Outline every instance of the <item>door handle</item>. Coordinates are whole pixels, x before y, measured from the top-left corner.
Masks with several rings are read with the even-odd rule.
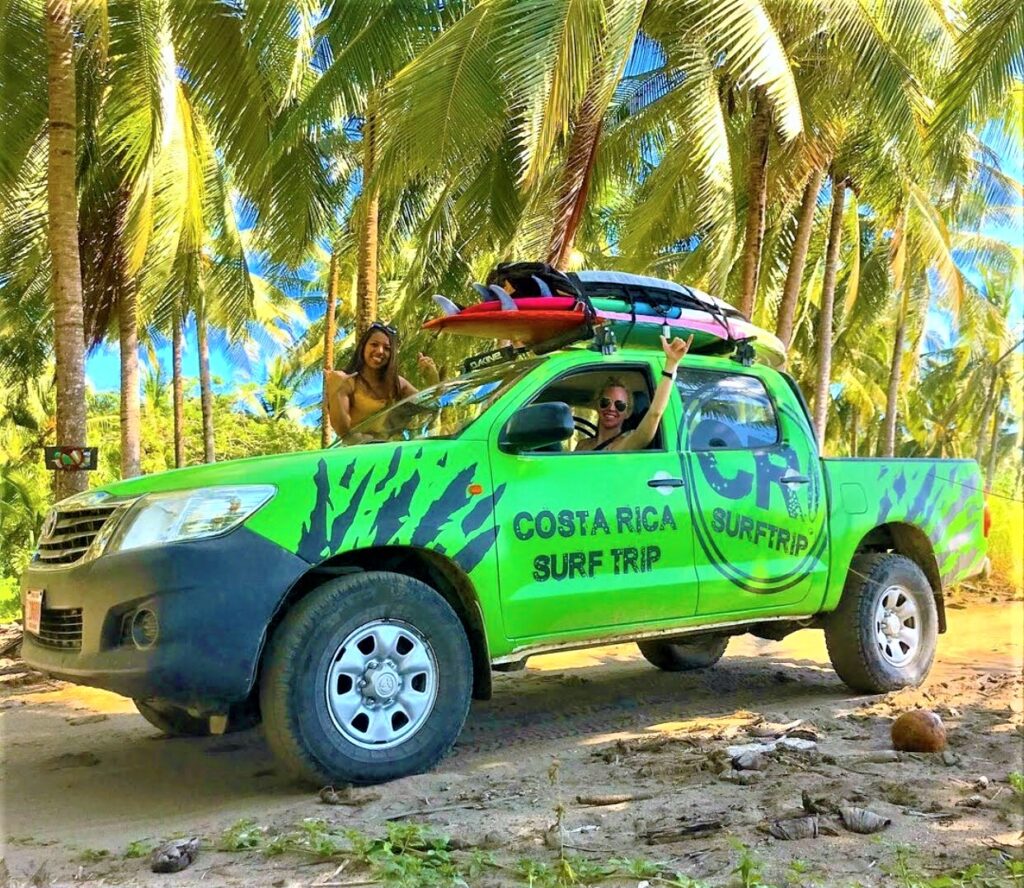
[[[685,483],[683,479],[679,478],[670,478],[652,478],[647,481],[647,486],[654,488],[678,488],[683,487]]]
[[[782,484],[792,484],[794,485],[799,484],[808,484],[810,481],[809,477],[795,474],[786,474],[780,480]]]

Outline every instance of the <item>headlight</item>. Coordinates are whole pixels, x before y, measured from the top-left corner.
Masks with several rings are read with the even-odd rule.
[[[108,553],[173,542],[203,538],[224,533],[237,527],[274,496],[277,489],[269,484],[231,487],[213,487],[143,496],[132,508],[119,525],[107,548]]]

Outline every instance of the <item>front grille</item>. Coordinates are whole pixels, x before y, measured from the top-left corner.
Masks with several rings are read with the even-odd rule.
[[[116,505],[106,507],[96,507],[58,512],[53,529],[40,539],[38,550],[38,562],[44,565],[69,565],[75,563],[81,559],[97,535],[115,511]]]
[[[80,650],[82,642],[82,608],[58,609],[48,609],[44,607],[41,614],[40,630],[36,639],[39,644],[54,648]]]

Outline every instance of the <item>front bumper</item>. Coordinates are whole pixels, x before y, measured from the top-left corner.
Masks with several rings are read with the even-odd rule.
[[[244,527],[221,537],[106,555],[86,563],[65,568],[41,568],[30,564],[22,579],[23,604],[26,590],[44,590],[43,632],[39,638],[26,631],[22,644],[22,658],[33,668],[71,682],[98,687],[134,698],[161,698],[185,706],[220,712],[227,704],[244,699],[252,688],[267,628],[290,587],[311,565]],[[157,616],[156,640],[141,649],[131,637],[131,618],[143,607]]]

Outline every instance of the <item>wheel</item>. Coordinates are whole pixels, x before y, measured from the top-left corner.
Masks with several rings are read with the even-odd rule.
[[[825,621],[825,638],[831,662],[838,676],[854,690],[872,693],[882,693],[920,684],[927,676],[936,652],[938,618],[933,592],[921,568],[904,555],[878,553],[854,557],[839,606]]]
[[[158,699],[134,699],[133,701],[138,711],[149,723],[168,736],[190,736],[199,737],[211,735],[208,718],[193,715],[184,708]],[[247,702],[233,705],[230,709],[225,733],[233,733],[254,727],[260,720],[258,709],[252,704]]]
[[[661,670],[675,672],[688,671],[710,667],[719,661],[725,653],[730,638],[725,635],[707,635],[687,640],[673,641],[655,640],[638,642],[638,646],[642,654],[648,661]]]
[[[338,782],[370,784],[429,770],[453,747],[469,711],[473,674],[470,647],[464,628],[451,606],[432,588],[413,578],[386,572],[368,572],[339,577],[313,590],[289,613],[270,639],[260,686],[260,701],[267,741],[273,751],[294,774],[321,785]]]

